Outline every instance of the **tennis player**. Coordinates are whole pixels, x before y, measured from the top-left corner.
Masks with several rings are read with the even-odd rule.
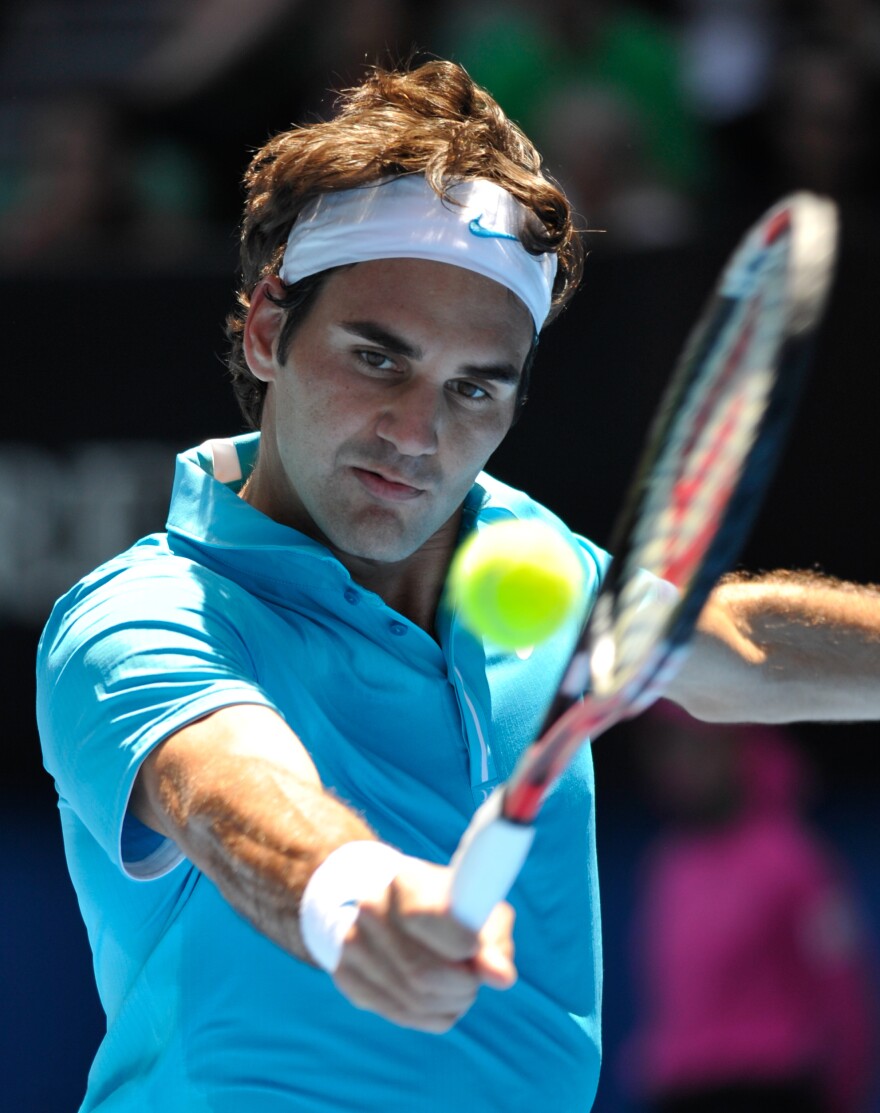
[[[208,442],[180,456],[166,534],[150,536],[76,585],[55,607],[40,644],[38,713],[46,764],[57,783],[67,856],[92,946],[107,1030],[91,1071],[82,1110],[238,1113],[423,1110],[588,1110],[600,1065],[601,954],[590,754],[583,752],[545,806],[532,853],[511,896],[476,934],[450,916],[446,863],[470,817],[533,735],[573,642],[580,615],[528,657],[498,653],[462,629],[442,600],[447,567],[462,536],[498,519],[535,518],[551,523],[581,554],[590,598],[608,558],[539,505],[481,470],[518,415],[540,332],[572,295],[581,272],[579,247],[565,195],[543,175],[535,148],[459,67],[436,61],[409,72],[375,72],[343,98],[335,119],[281,134],[257,153],[247,174],[240,299],[229,325],[233,382],[252,433]],[[880,598],[870,590],[780,577],[723,587],[703,615],[699,645],[669,693],[693,712],[711,718],[868,718],[880,715]]]

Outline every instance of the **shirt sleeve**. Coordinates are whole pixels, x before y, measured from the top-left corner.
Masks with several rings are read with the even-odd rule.
[[[585,565],[589,595],[589,609],[591,609],[600,589],[612,557],[604,550],[582,535],[572,534],[575,540]]]
[[[681,594],[675,585],[658,577],[653,573],[641,568],[634,578],[631,589],[632,595],[637,602],[633,610],[634,615],[645,616],[656,606],[660,606],[667,610],[679,600]],[[612,559],[611,555],[582,536],[574,535],[583,556],[592,574],[589,579],[593,592],[593,600],[597,596]]]
[[[185,725],[223,706],[246,703],[274,706],[259,684],[248,645],[242,608],[247,606],[246,594],[227,580],[193,564],[171,557],[130,566],[112,566],[82,583],[56,605],[40,641],[37,664],[37,713],[45,766],[56,782],[59,795],[121,870],[139,880],[163,875],[183,858],[175,844],[126,816],[130,793],[141,762],[158,743]]]

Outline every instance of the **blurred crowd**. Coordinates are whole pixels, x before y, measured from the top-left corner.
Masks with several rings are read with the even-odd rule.
[[[251,152],[277,130],[332,114],[335,89],[357,81],[366,65],[436,55],[460,61],[528,133],[576,204],[592,252],[652,252],[732,237],[783,192],[807,187],[839,201],[849,244],[868,249],[880,245],[880,0],[321,0],[5,0],[0,10],[0,275],[234,269],[243,172]],[[878,1086],[875,949],[860,927],[857,895],[804,813],[799,755],[785,735],[701,728],[660,711],[647,719],[646,782],[664,820],[641,874],[632,979],[641,988],[637,1026],[622,1058],[636,1107],[664,1113],[784,1110],[782,1087],[799,1113],[859,1113]],[[60,464],[14,447],[6,456],[15,503],[6,500],[10,542],[0,554],[7,617],[30,621],[71,573],[65,561],[86,558],[69,538],[114,552],[153,489],[158,464],[127,447],[118,459],[90,447]],[[53,522],[60,523],[50,548],[39,549]]]
[[[333,89],[357,80],[366,63],[401,61],[423,52],[460,60],[537,142],[551,171],[571,193],[594,250],[622,251],[676,246],[717,234],[730,235],[784,190],[810,187],[833,195],[849,212],[859,240],[873,235],[877,221],[878,158],[872,139],[880,80],[880,11],[875,0],[669,0],[651,3],[594,0],[326,0],[319,5],[299,0],[18,0],[7,0],[0,18],[0,262],[4,268],[226,266],[234,261],[235,226],[240,200],[238,184],[249,153],[275,130],[333,113]]]
[[[862,896],[843,859],[813,818],[813,768],[789,728],[702,723],[662,700],[635,724],[636,754],[647,805],[659,822],[654,838],[647,844],[636,882],[637,897],[631,932],[636,1007],[633,1030],[616,1063],[638,1108],[659,1113],[866,1113],[876,1103],[878,1038],[877,953],[865,925]]]

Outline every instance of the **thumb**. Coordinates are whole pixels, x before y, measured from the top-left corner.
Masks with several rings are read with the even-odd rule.
[[[511,957],[505,954],[499,948],[489,948],[479,953],[472,962],[475,972],[483,983],[496,990],[507,990],[515,984],[518,976],[516,968]]]
[[[514,985],[518,976],[514,960],[513,927],[515,912],[507,902],[501,902],[493,911],[480,933],[478,950],[472,961],[473,968],[480,978],[490,987],[500,990],[508,989]]]

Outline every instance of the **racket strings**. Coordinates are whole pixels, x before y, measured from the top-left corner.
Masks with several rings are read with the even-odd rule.
[[[668,390],[614,534],[614,557],[591,617],[572,656],[538,739],[522,758],[504,792],[504,815],[530,823],[548,790],[586,738],[595,738],[621,718],[636,713],[655,698],[658,685],[678,668],[697,618],[716,579],[735,559],[777,454],[803,375],[807,344],[820,316],[834,255],[836,220],[832,205],[800,194],[786,201],[745,240],[722,276],[715,293],[691,338]],[[651,593],[651,583],[666,588]]]

